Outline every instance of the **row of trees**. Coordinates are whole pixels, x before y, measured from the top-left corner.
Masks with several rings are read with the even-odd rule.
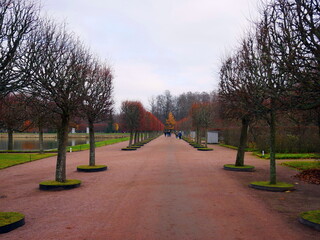
[[[137,101],[123,101],[121,107],[121,116],[122,124],[121,128],[126,131],[130,133],[129,147],[146,138],[152,137],[151,135],[155,132],[164,131],[164,126],[162,122],[150,112],[146,111],[141,102]]]
[[[319,95],[320,85],[320,34],[319,30],[320,22],[320,10],[318,1],[306,0],[277,0],[264,3],[261,9],[261,19],[255,23],[253,28],[242,41],[237,51],[223,61],[220,73],[219,95],[226,117],[241,119],[242,123],[241,139],[236,164],[240,167],[243,163],[244,151],[249,123],[258,119],[264,120],[268,123],[270,131],[270,184],[276,184],[275,142],[277,117],[284,114],[288,111],[303,111],[309,109],[315,109],[319,112],[320,100]]]
[[[0,4],[0,25],[1,29],[0,40],[1,51],[0,62],[0,74],[1,84],[0,94],[1,104],[5,104],[12,98],[13,94],[18,95],[34,106],[32,114],[39,116],[35,123],[42,129],[45,117],[50,116],[51,122],[53,122],[58,132],[58,151],[56,171],[56,181],[66,182],[66,148],[70,121],[77,116],[88,121],[90,132],[90,165],[94,165],[94,142],[93,123],[103,120],[111,113],[113,104],[112,95],[113,86],[112,82],[113,76],[111,68],[94,55],[62,25],[58,25],[50,20],[39,18],[39,6],[24,0],[3,0]]]

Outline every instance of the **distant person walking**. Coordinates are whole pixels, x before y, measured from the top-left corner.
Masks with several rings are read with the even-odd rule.
[[[179,139],[183,138],[182,137],[182,132],[180,130],[178,134]]]

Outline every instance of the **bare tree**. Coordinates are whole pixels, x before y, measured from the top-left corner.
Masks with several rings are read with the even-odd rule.
[[[270,129],[270,184],[276,184],[277,180],[276,171],[275,153],[276,145],[276,123],[277,114],[279,111],[283,112],[293,108],[292,94],[295,90],[296,83],[292,76],[292,72],[287,70],[294,68],[294,60],[297,53],[296,44],[300,44],[295,40],[290,28],[294,15],[288,15],[289,12],[287,2],[288,1],[282,1],[278,4],[273,3],[264,5],[262,11],[262,20],[256,24],[256,52],[259,59],[259,65],[256,77],[264,82],[265,98],[263,105],[262,104],[265,119],[266,119]]]
[[[213,123],[213,118],[214,113],[213,108],[211,103],[196,103],[192,105],[192,106],[190,114],[191,114],[192,124],[195,128],[196,130],[196,142],[201,145],[201,139],[202,131],[204,132],[205,138],[205,147],[207,147],[207,136],[208,128],[212,127]]]
[[[82,91],[86,77],[89,71],[88,64],[90,56],[84,49],[79,42],[75,41],[72,36],[58,26],[47,21],[42,23],[38,30],[33,35],[29,42],[29,49],[28,53],[25,57],[25,69],[30,74],[31,83],[29,87],[29,91],[40,99],[43,100],[47,99],[53,105],[47,106],[51,111],[59,116],[58,125],[58,152],[56,170],[56,181],[62,182],[66,182],[66,150],[69,125],[71,117],[78,111],[83,101],[83,93]]]
[[[91,70],[87,77],[87,81],[85,82],[84,93],[84,99],[82,107],[82,111],[87,119],[89,127],[90,151],[89,166],[95,166],[95,148],[94,127],[94,123],[100,122],[109,118],[112,112],[112,104],[113,106],[112,93],[113,87],[112,82],[113,76],[110,67],[103,65],[97,60],[92,62]]]
[[[38,8],[32,1],[20,0],[1,0],[0,3],[0,98],[11,92],[15,91],[25,85],[23,74],[17,66],[17,62],[24,52],[26,47],[25,43],[31,32],[37,24],[38,20]]]
[[[241,48],[237,51],[235,55],[226,59],[222,65],[220,72],[219,95],[224,117],[234,119],[240,119],[242,124],[240,138],[235,166],[244,166],[244,157],[247,140],[248,129],[250,122],[259,117],[263,113],[262,104],[264,100],[264,83],[261,79],[256,77],[258,61],[255,51],[255,44],[252,35],[249,35],[241,44]]]

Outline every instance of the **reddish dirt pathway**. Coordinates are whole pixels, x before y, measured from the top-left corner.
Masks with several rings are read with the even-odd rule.
[[[75,171],[77,165],[88,163],[87,151],[68,154],[68,178],[83,180],[81,187],[73,190],[54,192],[46,192],[38,190],[38,182],[54,178],[55,158],[49,158],[5,169],[0,171],[0,211],[18,211],[26,214],[26,224],[22,227],[0,236],[1,239],[41,239],[118,240],[215,240],[286,239],[316,239],[318,233],[303,226],[297,226],[287,221],[259,199],[256,190],[248,188],[246,184],[234,177],[237,173],[222,170],[223,164],[234,162],[236,151],[216,146],[214,152],[199,152],[180,139],[160,137],[135,152],[119,151],[128,143],[122,143],[97,149],[97,164],[108,164],[109,171],[94,173],[81,173]],[[259,159],[258,168],[267,167],[267,163]],[[254,161],[254,157],[248,156],[248,163]]]

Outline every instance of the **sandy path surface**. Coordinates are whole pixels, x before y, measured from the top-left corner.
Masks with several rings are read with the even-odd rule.
[[[222,169],[223,164],[234,162],[236,151],[216,146],[214,152],[199,152],[180,139],[160,137],[135,152],[120,151],[128,143],[121,143],[96,149],[97,164],[107,164],[110,170],[96,173],[83,173],[75,171],[77,165],[87,164],[88,151],[68,153],[67,160],[67,179],[79,179],[83,181],[81,187],[74,190],[51,192],[37,190],[40,181],[54,179],[55,158],[50,158],[8,168],[0,171],[0,211],[18,211],[26,214],[26,225],[11,232],[0,235],[0,239],[39,239],[111,240],[115,239],[120,240],[215,240],[286,239],[317,239],[318,233],[299,224],[289,222],[261,199],[260,191],[249,188],[235,177],[238,174],[252,174],[228,172]],[[247,156],[247,165],[254,161],[257,168],[267,168],[269,162],[258,160],[252,156]],[[284,170],[280,168],[279,173]]]

